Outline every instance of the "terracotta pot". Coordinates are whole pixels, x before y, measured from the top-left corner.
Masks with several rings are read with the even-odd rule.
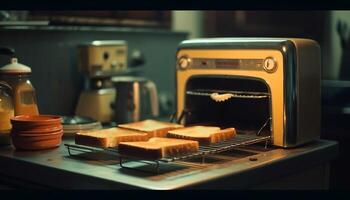
[[[11,132],[19,133],[24,134],[46,134],[55,132],[64,130],[63,129],[63,126],[59,125],[61,126],[55,126],[43,128],[39,128],[37,127],[19,129],[18,127],[12,127],[12,131]]]
[[[21,150],[41,150],[54,148],[60,146],[61,142],[61,138],[57,138],[49,140],[41,141],[36,141],[34,142],[25,140],[17,139],[12,138],[12,143],[16,149]]]
[[[51,115],[20,115],[11,118],[11,122],[14,126],[18,125],[20,126],[24,125],[33,126],[37,125],[38,126],[46,125],[61,124],[61,119],[63,119],[59,116]]]
[[[60,145],[63,132],[58,133],[46,135],[44,136],[36,136],[38,135],[32,136],[33,135],[27,136],[20,136],[22,135],[11,134],[11,136],[12,142],[16,149],[29,150],[39,150],[52,148],[56,147]]]
[[[30,137],[39,139],[40,138],[52,137],[57,136],[58,138],[58,135],[63,134],[63,130],[62,129],[57,131],[51,132],[37,134],[37,133],[32,134],[25,132],[24,133],[20,131],[11,131],[11,135],[25,137],[29,138]]]
[[[45,134],[22,134],[19,132],[11,132],[11,137],[13,137],[30,141],[34,141],[49,140],[55,138],[61,138],[63,136],[63,132],[61,129],[61,131]]]

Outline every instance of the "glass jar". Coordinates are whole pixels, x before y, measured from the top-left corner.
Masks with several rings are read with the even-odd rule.
[[[7,134],[9,134],[12,128],[10,119],[14,116],[14,110],[13,101],[11,95],[11,89],[9,85],[4,82],[0,81],[0,135]]]
[[[39,113],[38,109],[37,104],[36,92],[29,79],[29,75],[27,74],[22,74],[20,75],[9,75],[3,78],[12,87],[12,91],[14,108],[14,113],[16,116],[19,115],[38,115]]]
[[[39,115],[35,90],[31,83],[29,79],[29,75],[31,74],[31,68],[22,64],[18,62],[17,58],[12,58],[11,63],[4,66],[0,68],[0,79],[3,80],[10,85],[12,89],[12,93],[14,110],[14,115]]]

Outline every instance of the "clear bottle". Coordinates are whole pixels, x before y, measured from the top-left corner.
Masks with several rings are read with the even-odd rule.
[[[7,83],[0,81],[0,144],[10,144],[10,139],[9,135],[12,127],[10,119],[14,116],[14,109],[13,102],[11,94],[11,88]]]
[[[12,58],[11,63],[1,68],[0,69],[0,73],[1,79],[6,81],[12,88],[13,103],[14,107],[14,112],[15,116],[20,115],[39,115],[39,112],[37,104],[37,100],[35,90],[31,83],[29,79],[29,75],[31,74],[31,69],[23,64],[18,63],[17,58]]]

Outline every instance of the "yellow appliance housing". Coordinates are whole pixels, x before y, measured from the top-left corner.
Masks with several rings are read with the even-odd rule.
[[[96,41],[78,46],[78,62],[79,70],[84,73],[92,77],[100,75],[112,75],[119,72],[125,71],[127,68],[127,63],[128,49],[127,42],[123,40],[105,40],[101,41]]]
[[[320,136],[320,50],[319,45],[315,41],[307,39],[283,38],[212,38],[210,39],[196,39],[183,41],[179,46],[176,57],[177,59],[176,73],[177,99],[177,117],[179,117],[185,108],[186,102],[186,86],[190,78],[197,76],[210,76],[214,75],[225,76],[232,78],[236,77],[250,79],[258,79],[264,82],[268,86],[270,97],[271,133],[273,145],[283,147],[293,147],[311,141]]]

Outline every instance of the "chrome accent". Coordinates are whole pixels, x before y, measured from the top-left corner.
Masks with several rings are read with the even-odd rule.
[[[185,70],[185,69],[189,67],[191,63],[191,59],[187,58],[189,57],[184,56],[178,59],[178,65],[179,69]]]
[[[283,136],[284,140],[284,144],[283,147],[291,147],[296,145],[297,120],[297,114],[296,116],[297,108],[297,102],[296,79],[296,65],[295,61],[296,57],[296,50],[294,45],[291,41],[287,41],[282,44],[279,50],[280,50],[283,56],[284,66],[284,104],[284,132]],[[283,49],[287,49],[284,52]]]
[[[212,59],[198,58],[195,58],[191,59],[191,65],[190,65],[185,68],[202,69],[220,69],[233,70],[231,69],[240,70],[251,70],[260,71],[264,70],[263,65],[264,60],[262,59]]]
[[[118,45],[126,45],[127,43],[126,41],[122,40],[104,40],[102,41],[94,41],[89,44],[89,45],[94,46],[103,46]]]
[[[267,57],[263,62],[263,67],[266,72],[271,73],[275,72],[276,71],[278,66],[277,67],[277,63],[275,59],[271,57]]]

